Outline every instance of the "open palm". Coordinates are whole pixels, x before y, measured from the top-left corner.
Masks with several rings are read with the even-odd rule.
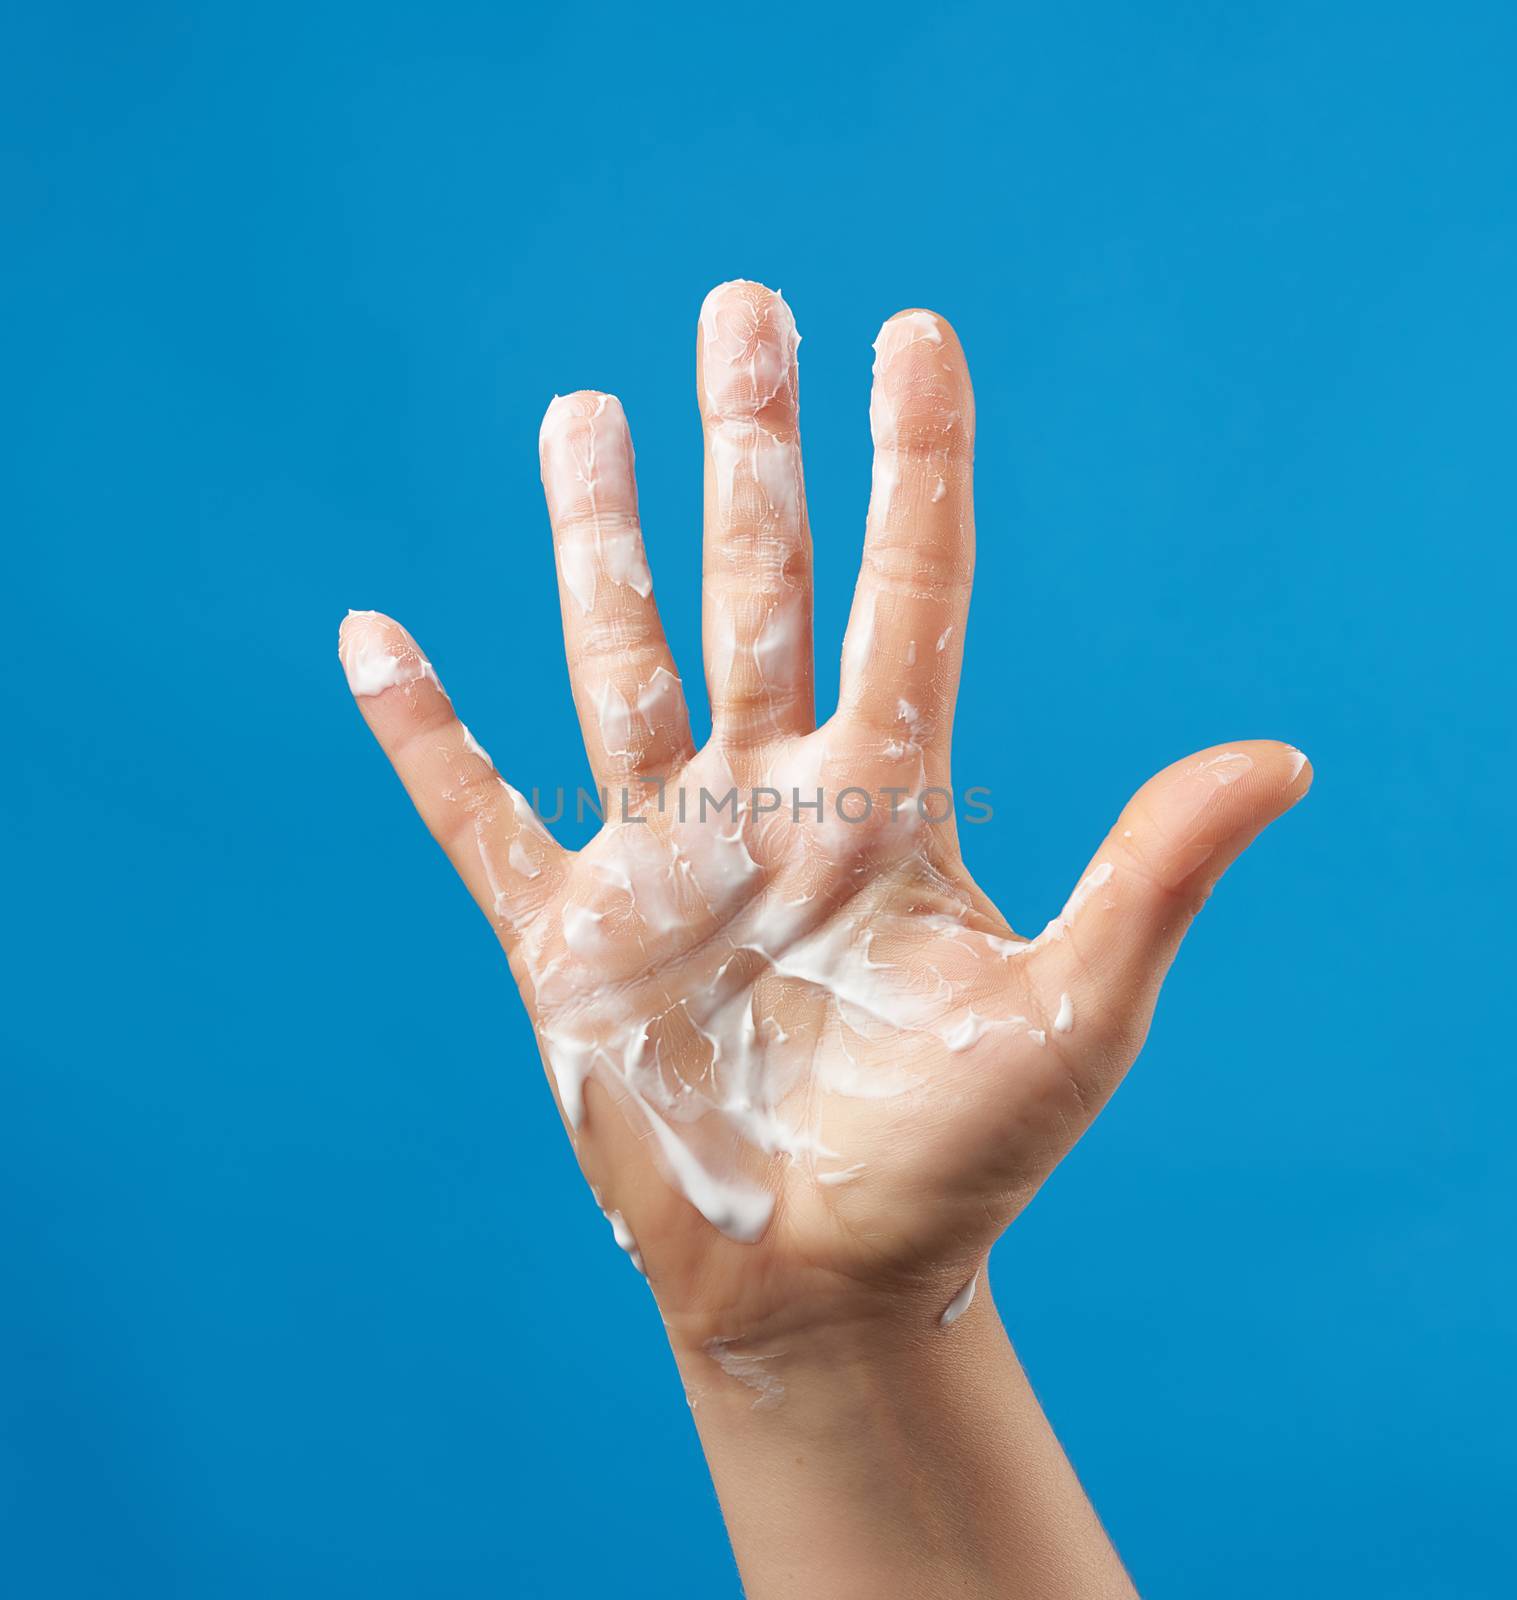
[[[553,401],[540,440],[574,700],[608,816],[584,851],[562,851],[459,721],[426,659],[400,626],[372,612],[349,616],[340,646],[352,689],[424,818],[493,922],[510,957],[583,1168],[625,1246],[639,1252],[667,1319],[695,1340],[750,1338],[859,1311],[938,1318],[960,1306],[989,1245],[1088,1125],[1140,1049],[1161,979],[1191,918],[1221,873],[1262,827],[1303,795],[1311,779],[1299,751],[1268,741],[1219,746],[1164,770],[1130,802],[1056,920],[1032,941],[1017,938],[974,883],[960,857],[948,753],[973,564],[973,399],[963,355],[949,325],[923,310],[892,317],[878,339],[871,413],[876,455],[863,564],[845,643],[838,712],[814,726],[810,546],[800,459],[795,325],[782,299],[754,283],[716,289],[701,312],[697,367],[706,443],[705,658],[713,738],[696,753],[681,685],[659,622],[639,527],[630,435],[616,399],[586,392]]]

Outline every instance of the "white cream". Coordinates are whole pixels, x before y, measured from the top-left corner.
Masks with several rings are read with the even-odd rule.
[[[519,839],[513,839],[508,849],[508,859],[512,870],[522,877],[529,879],[538,878],[542,869],[535,863]]]
[[[747,421],[764,414],[778,401],[793,407],[797,389],[797,355],[800,339],[791,310],[781,294],[745,280],[733,280],[712,290],[701,307],[702,381],[708,406],[717,416]]]
[[[876,353],[883,358],[887,349],[892,355],[905,345],[923,342],[939,347],[943,344],[942,331],[936,318],[928,311],[915,310],[892,317],[883,327],[875,345]]]
[[[1074,1009],[1072,999],[1068,993],[1061,993],[1058,1010],[1052,1026],[1055,1032],[1062,1034],[1067,1034],[1072,1031],[1074,1024]]]
[[[539,445],[543,485],[556,532],[555,549],[561,581],[583,615],[595,611],[601,581],[625,588],[646,599],[653,588],[638,520],[632,443],[620,402],[613,395],[579,394],[552,399],[541,425]]]
[[[824,1187],[851,1181],[864,1166],[854,1153],[831,1147],[819,1119],[830,1097],[877,1098],[921,1091],[942,1068],[943,1054],[1042,1046],[1047,1036],[1024,1016],[997,1011],[994,997],[1003,987],[986,962],[1035,947],[972,932],[965,893],[927,866],[921,826],[866,830],[827,820],[811,826],[729,809],[703,818],[668,804],[638,824],[609,825],[579,856],[558,916],[533,922],[513,958],[531,995],[543,1052],[572,1130],[584,1126],[586,1081],[596,1076],[623,1113],[642,1125],[665,1176],[714,1227],[740,1242],[762,1237],[774,1209],[776,1158],[803,1169]],[[898,909],[897,876],[919,897],[925,883],[953,912],[935,919],[945,941],[943,958],[898,963],[899,939],[918,949],[924,918]],[[490,881],[507,907],[540,865],[530,820]],[[680,777],[684,795],[726,796],[737,783],[719,748],[709,747]],[[1071,917],[1113,876],[1109,862],[1094,867],[1039,939],[1060,938]],[[774,782],[824,777],[821,765],[774,769]],[[663,950],[679,963],[679,989],[671,993],[660,975]],[[1072,1002],[1062,995],[1056,1029],[1073,1022]]]
[[[654,1134],[659,1152],[681,1192],[712,1226],[739,1243],[754,1243],[764,1235],[773,1211],[774,1197],[748,1181],[725,1178],[711,1171],[652,1106],[640,1098],[639,1103]]]
[[[393,687],[406,685],[430,678],[435,683],[437,679],[431,664],[410,644],[398,641],[392,646],[377,612],[348,611],[349,623],[343,630],[339,654],[351,692],[357,698],[375,697]]]
[[[1074,918],[1095,893],[1112,879],[1114,871],[1113,863],[1103,862],[1094,867],[1076,887],[1060,914],[1049,922],[1041,932],[1030,941],[1019,942],[986,935],[984,940],[1004,959],[1026,956],[1050,942],[1062,939]]]
[[[810,606],[803,575],[807,569],[803,479],[798,431],[797,329],[783,297],[741,280],[719,286],[707,297],[700,314],[702,400],[718,517],[740,531],[721,554],[726,566],[706,588],[705,642],[717,737],[725,737],[729,704],[752,709],[778,730],[775,704],[789,704],[801,687],[809,660]]]
[[[944,341],[938,321],[928,312],[914,311],[892,318],[884,324],[875,342],[874,380],[870,405],[871,431],[875,446],[869,516],[871,524],[882,526],[891,520],[900,479],[900,451],[903,444],[901,413],[903,399],[923,386],[924,374],[931,375],[932,363],[920,364],[912,352],[922,345],[932,351],[941,350]],[[941,417],[942,440],[936,474],[936,486],[928,496],[934,504],[946,498],[951,438],[960,417],[949,407]]]
[[[631,529],[602,535],[598,547],[602,568],[610,581],[631,590],[642,598],[648,598],[652,591],[651,572],[647,563],[640,529]]]
[[[939,1319],[940,1325],[944,1327],[950,1326],[958,1320],[970,1306],[975,1296],[978,1278],[978,1270],[958,1292],[943,1311]]]
[[[608,679],[602,686],[599,694],[598,721],[602,743],[608,755],[630,757],[636,756],[637,742],[634,735],[632,707],[614,683]]]
[[[754,1392],[753,1409],[774,1409],[782,1400],[785,1393],[784,1384],[766,1365],[775,1359],[778,1352],[762,1355],[746,1353],[736,1348],[738,1341],[730,1339],[711,1339],[704,1347],[706,1354],[726,1374]]]
[[[862,682],[870,668],[873,657],[879,598],[877,592],[870,590],[860,590],[855,597],[845,636],[843,651],[843,668],[845,681]]]
[[[1247,754],[1240,752],[1224,752],[1200,762],[1192,769],[1196,774],[1205,773],[1210,775],[1219,786],[1228,786],[1251,770],[1254,762]]]
[[[459,725],[466,748],[493,768],[493,762],[488,753],[474,736],[467,726],[460,721]]]
[[[534,813],[527,799],[497,775],[495,797],[489,800],[473,799],[471,804],[477,852],[490,889],[496,917],[509,926],[516,926],[526,884],[542,877],[542,862],[557,846]],[[502,861],[498,845],[501,803],[507,808],[512,827]]]
[[[768,688],[793,688],[799,679],[810,629],[810,616],[800,591],[796,590],[773,601],[751,647],[760,680]]]
[[[613,1209],[603,1212],[611,1227],[615,1242],[630,1258],[632,1263],[639,1273],[645,1273],[643,1259],[632,1234],[620,1210]]]
[[[655,668],[648,681],[639,691],[636,703],[637,714],[650,729],[659,724],[671,715],[677,714],[682,721],[684,717],[683,691],[681,679],[669,669],[661,665]]]
[[[874,931],[888,920],[869,903],[841,916],[818,898],[770,892],[746,836],[751,817],[733,826],[687,821],[662,834],[652,825],[617,829],[590,848],[587,879],[563,910],[558,954],[527,951],[543,1049],[571,1127],[583,1125],[585,1080],[602,1075],[614,1099],[645,1124],[661,1167],[694,1207],[728,1237],[751,1242],[766,1229],[775,1200],[754,1157],[785,1157],[831,1185],[856,1175],[858,1162],[818,1170],[818,1162],[838,1159],[812,1121],[821,1094],[876,1097],[914,1090],[923,1079],[906,1064],[919,1045],[966,1051],[994,1033],[1007,1038],[1027,1029],[1026,1017],[985,1015],[969,1002],[969,985],[929,972],[911,973],[870,955]],[[656,997],[606,981],[617,948],[648,948],[648,939],[694,935],[698,948],[683,955],[682,998]],[[769,1009],[764,986],[776,977],[789,981],[784,1018]],[[614,843],[627,847],[612,871],[601,854]],[[696,931],[715,920],[722,938],[701,942]],[[860,1051],[886,1056],[862,1065]]]
[[[962,1021],[954,1025],[948,1032],[944,1042],[949,1051],[961,1051],[969,1048],[983,1036],[986,1025],[985,1018],[978,1016],[970,1006],[966,1011]]]

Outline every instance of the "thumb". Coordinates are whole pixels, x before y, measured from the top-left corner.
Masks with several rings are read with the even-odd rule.
[[[1250,741],[1213,747],[1173,764],[1148,781],[1125,807],[1062,913],[1036,941],[1050,986],[1068,994],[1077,1013],[1085,1002],[1110,1024],[1119,1053],[1130,1061],[1142,1043],[1159,988],[1190,925],[1224,872],[1267,825],[1295,805],[1308,791],[1314,774],[1305,756],[1294,747],[1273,741]]]

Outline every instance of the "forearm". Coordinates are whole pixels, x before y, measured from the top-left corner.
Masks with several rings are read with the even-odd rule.
[[[767,1350],[743,1345],[676,1351],[749,1599],[909,1600],[945,1596],[1018,1600],[1130,1596],[1135,1592],[1040,1409],[983,1287],[977,1302],[952,1329],[930,1327],[912,1335],[840,1334]]]

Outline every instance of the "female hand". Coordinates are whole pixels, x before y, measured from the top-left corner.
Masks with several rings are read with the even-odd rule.
[[[462,724],[427,661],[398,623],[355,612],[342,626],[341,657],[364,714],[423,816],[495,928],[512,964],[581,1166],[625,1244],[639,1253],[678,1352],[708,1356],[760,1403],[778,1398],[776,1355],[849,1331],[913,1337],[962,1311],[990,1246],[1097,1114],[1139,1051],[1162,978],[1189,923],[1224,870],[1261,828],[1304,795],[1311,775],[1299,751],[1270,741],[1219,745],[1168,767],[1134,796],[1080,878],[1063,913],[1031,941],[1018,938],[970,877],[951,812],[950,737],[973,570],[973,397],[963,353],[949,324],[925,310],[900,313],[878,338],[871,412],[876,458],[862,567],[845,642],[838,711],[818,729],[813,716],[811,556],[799,448],[795,322],[778,294],[741,281],[713,290],[699,317],[698,386],[705,437],[704,655],[714,731],[697,752],[643,554],[628,426],[613,396],[585,392],[552,401],[541,431],[542,472],[554,534],[569,669],[586,748],[609,803],[605,827],[577,854],[559,848]],[[1008,705],[1022,701],[1037,677],[1005,663]]]

